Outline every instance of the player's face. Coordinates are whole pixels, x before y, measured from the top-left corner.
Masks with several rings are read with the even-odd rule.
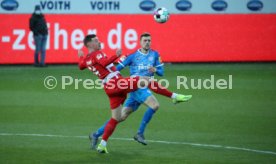
[[[96,37],[92,39],[91,40],[88,44],[88,47],[93,48],[95,50],[100,50],[101,46],[100,48],[100,42],[98,38],[99,37]]]
[[[140,43],[142,48],[146,50],[149,50],[151,45],[151,37],[149,36],[145,37],[142,37]]]
[[[98,45],[99,43],[98,47],[99,45],[99,50],[101,50],[101,43],[99,41]]]

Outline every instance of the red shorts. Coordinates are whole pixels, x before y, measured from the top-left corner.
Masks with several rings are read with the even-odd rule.
[[[110,104],[111,109],[114,109],[122,105],[127,97],[127,93],[134,91],[138,89],[138,85],[139,77],[127,77],[125,78],[119,75],[120,76],[115,77],[111,79],[106,83],[104,85],[104,89],[109,98]]]

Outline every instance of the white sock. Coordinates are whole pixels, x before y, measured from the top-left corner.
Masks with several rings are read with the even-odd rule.
[[[172,99],[176,98],[177,94],[175,93],[173,93],[171,97]]]
[[[105,147],[106,147],[107,143],[106,141],[102,140],[101,140],[100,144]]]

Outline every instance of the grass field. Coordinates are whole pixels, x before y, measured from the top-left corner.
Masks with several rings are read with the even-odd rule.
[[[62,66],[50,66],[46,68],[36,68],[29,66],[0,66],[0,163],[110,163],[250,163],[276,163],[276,63],[260,64],[254,64],[201,64],[165,65],[165,76],[170,82],[170,89],[174,91],[193,95],[191,102],[173,105],[170,99],[158,95],[156,96],[160,103],[160,108],[153,118],[146,131],[146,139],[152,140],[147,147],[130,140],[136,132],[145,109],[143,106],[125,122],[118,126],[108,145],[109,154],[99,154],[89,149],[88,134],[97,128],[110,117],[108,100],[103,90],[92,89],[88,90],[79,85],[79,90],[71,86],[61,89],[61,76],[72,76],[73,78],[84,79],[93,77],[89,71],[79,71],[76,65]],[[228,74],[233,76],[233,89],[220,90],[176,89],[176,75],[184,75],[189,78],[200,79],[210,78],[211,75],[215,75],[215,79],[221,78],[228,79]],[[50,75],[56,77],[58,82],[57,88],[50,90],[45,88],[43,84],[44,78]],[[122,73],[127,76],[127,70]]]

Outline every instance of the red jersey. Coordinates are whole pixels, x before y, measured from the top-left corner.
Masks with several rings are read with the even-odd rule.
[[[80,57],[79,64],[79,68],[82,70],[86,68],[87,68],[101,79],[103,79],[109,74],[113,72],[117,71],[116,68],[113,63],[117,58],[117,56],[115,55],[109,58],[103,52],[99,50],[94,52],[93,52],[84,57],[85,56]]]

